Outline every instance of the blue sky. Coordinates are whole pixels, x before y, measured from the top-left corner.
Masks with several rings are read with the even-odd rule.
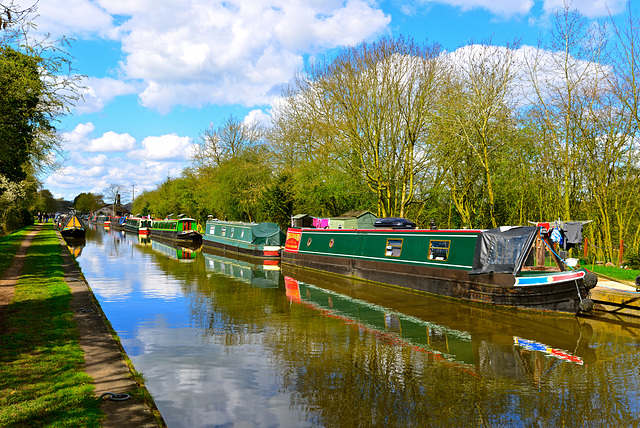
[[[119,185],[130,193],[123,194],[124,201],[130,201],[135,187],[135,194],[154,187],[168,177],[176,177],[188,163],[191,146],[212,122],[215,126],[232,114],[240,119],[268,121],[271,103],[277,100],[281,89],[303,65],[304,59],[331,53],[336,49],[389,35],[410,37],[419,42],[438,43],[449,52],[471,43],[491,40],[494,45],[504,45],[518,39],[523,45],[536,46],[540,37],[549,33],[552,12],[563,7],[562,0],[387,0],[228,0],[39,0],[36,23],[40,32],[74,38],[70,50],[76,72],[85,76],[84,97],[59,124],[65,153],[63,168],[42,178],[44,185],[56,197],[71,200],[81,192],[103,193],[111,185]],[[609,13],[619,18],[625,11],[624,0],[574,0],[570,5],[590,19],[607,19]]]

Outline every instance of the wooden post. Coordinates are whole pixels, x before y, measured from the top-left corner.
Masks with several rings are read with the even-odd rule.
[[[588,253],[588,238],[585,237],[584,246],[584,258],[587,259]]]
[[[541,237],[540,238],[539,233],[536,238],[536,254],[537,262],[536,264],[538,268],[544,268],[545,264],[545,247]]]
[[[622,264],[623,258],[623,252],[624,246],[623,239],[620,239],[619,253],[618,256],[618,266],[619,268]]]

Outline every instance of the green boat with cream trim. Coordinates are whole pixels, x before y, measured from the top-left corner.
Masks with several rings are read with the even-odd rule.
[[[202,240],[202,236],[197,229],[197,222],[195,219],[183,217],[184,218],[175,219],[153,220],[150,232],[150,236],[180,242],[187,242],[198,243]]]
[[[148,218],[134,217],[130,217],[126,219],[124,227],[127,232],[137,233],[141,235],[148,235],[152,226],[152,220]]]
[[[279,260],[284,243],[285,235],[277,224],[268,222],[256,223],[250,223],[226,221],[222,221],[215,219],[207,221],[204,235],[203,236],[203,246],[222,250],[229,253],[234,253],[241,254],[262,259],[268,259]]]
[[[406,222],[396,226],[387,219],[378,219],[374,229],[360,230],[297,228],[288,228],[282,263],[335,274],[456,299],[522,309],[574,314],[591,310],[593,303],[589,298],[590,290],[597,284],[597,276],[583,269],[567,267],[553,249],[549,231],[542,226],[506,227],[487,230],[445,230],[405,228]]]

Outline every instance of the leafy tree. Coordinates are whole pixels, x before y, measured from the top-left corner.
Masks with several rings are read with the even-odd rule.
[[[51,41],[46,38],[35,39],[31,31],[34,26],[31,19],[36,7],[21,9],[12,2],[0,4],[0,142],[4,150],[0,153],[0,197],[6,199],[20,194],[20,199],[13,199],[11,203],[22,203],[27,200],[35,201],[28,209],[34,209],[38,186],[36,178],[38,174],[56,166],[51,154],[59,152],[60,148],[55,122],[69,111],[69,107],[77,97],[77,82],[80,77],[71,74],[69,57],[64,50],[68,40]],[[6,211],[0,217],[6,218]]]
[[[91,212],[96,210],[100,208],[105,205],[102,195],[98,194],[88,193],[82,193],[75,197],[73,203],[75,211],[82,212]]]
[[[277,113],[277,124],[289,130],[297,130],[308,149],[321,156],[331,153],[335,159],[333,165],[351,174],[360,176],[376,197],[378,214],[382,216],[404,215],[414,198],[416,182],[429,163],[431,150],[427,136],[430,114],[437,100],[436,90],[440,76],[437,58],[439,50],[437,46],[423,46],[402,38],[395,40],[386,38],[378,42],[345,49],[329,62],[313,64],[297,77],[285,95],[285,100]]]

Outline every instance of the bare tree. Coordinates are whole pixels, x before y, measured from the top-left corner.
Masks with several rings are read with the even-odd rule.
[[[246,123],[231,115],[220,125],[216,127],[212,122],[202,134],[199,140],[195,145],[195,152],[192,157],[192,161],[198,168],[215,167],[219,166],[223,161],[240,155],[244,152],[250,150],[255,150],[264,143],[264,129],[257,122]]]
[[[414,200],[417,176],[428,169],[431,148],[428,143],[428,133],[430,114],[436,102],[437,84],[440,77],[437,57],[439,50],[437,46],[422,46],[404,39],[391,40],[387,38],[373,44],[365,44],[345,50],[330,62],[313,64],[298,76],[286,95],[285,108],[290,109],[286,117],[290,120],[289,127],[297,126],[306,150],[315,156],[332,155],[336,166],[362,176],[378,201],[378,214],[382,216],[403,216]]]

